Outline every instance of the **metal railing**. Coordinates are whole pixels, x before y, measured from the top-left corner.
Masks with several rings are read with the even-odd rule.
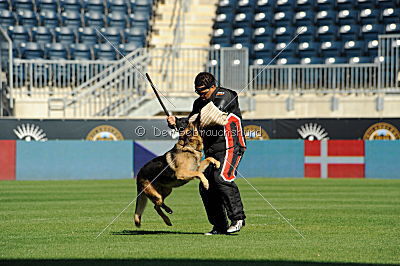
[[[290,93],[294,92],[303,93],[362,93],[366,92],[371,93],[381,93],[400,92],[400,35],[379,35],[378,57],[379,61],[371,64],[354,64],[290,65],[251,66],[249,75],[250,85],[250,91],[255,94],[260,93]]]
[[[75,117],[102,116],[115,116],[132,104],[137,104],[138,99],[145,95],[145,88],[143,88],[143,84],[140,80],[141,75],[145,72],[148,58],[144,53],[143,49],[137,49],[120,60],[115,61],[102,71],[92,77],[73,89],[67,98],[49,98],[49,108],[52,109],[52,103],[55,103],[56,106],[55,110],[60,109],[58,105],[61,100],[62,104],[61,111],[63,111],[64,115],[68,114]]]
[[[355,65],[343,64],[338,64],[334,65],[312,65],[304,66],[300,65],[270,66],[266,67],[262,66],[250,66],[250,90],[254,93],[308,93],[338,93],[343,92],[347,93],[373,91],[377,90],[378,65],[374,64],[359,64]]]
[[[90,60],[36,60],[14,59],[13,66],[13,87],[18,90],[15,90],[16,96],[22,96],[26,95],[37,96],[51,96],[55,94],[61,97],[70,95],[73,89],[80,86],[98,74],[101,73],[110,66],[116,63],[116,61]]]

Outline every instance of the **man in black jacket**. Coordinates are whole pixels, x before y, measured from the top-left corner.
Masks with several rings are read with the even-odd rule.
[[[208,180],[210,185],[209,190],[205,190],[200,183],[200,193],[205,207],[209,222],[213,225],[213,229],[205,235],[224,234],[238,232],[245,224],[245,216],[239,190],[234,181],[236,174],[236,170],[246,148],[243,130],[241,120],[241,113],[236,92],[220,87],[216,87],[216,80],[212,74],[205,72],[200,72],[195,79],[195,90],[199,97],[195,101],[193,105],[193,110],[187,118],[177,118],[173,116],[167,117],[168,124],[171,128],[175,126],[181,131],[186,127],[189,122],[199,118],[202,127],[200,131],[203,138],[205,157],[213,157],[221,163],[219,170],[210,165],[205,171],[205,175]],[[228,222],[226,214],[231,221],[231,225],[228,228]],[[211,109],[212,115],[209,115]]]

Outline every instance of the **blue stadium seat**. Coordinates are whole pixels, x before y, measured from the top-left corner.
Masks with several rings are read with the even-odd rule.
[[[98,41],[98,34],[94,28],[92,27],[87,27],[83,28],[79,28],[78,32],[78,36],[79,42],[89,45],[93,45],[97,43]]]
[[[338,41],[327,41],[321,43],[320,51],[322,56],[325,57],[341,56],[343,49],[343,43]]]
[[[274,37],[274,28],[270,26],[265,26],[267,27],[260,27],[255,29],[254,32],[254,43],[269,42],[271,42]]]
[[[400,1],[398,0],[377,0],[377,6],[379,6],[381,8],[387,8],[394,7],[396,5],[400,6]]]
[[[10,4],[9,0],[0,0],[0,10],[10,10],[11,5]]]
[[[273,54],[275,49],[275,44],[271,43],[257,43],[256,45],[255,43],[253,50],[254,50],[253,59],[266,59],[273,58]]]
[[[237,5],[237,0],[219,0],[217,7],[217,9],[216,13],[218,14],[225,13],[225,14],[234,13]]]
[[[316,7],[316,0],[297,0],[296,3],[296,7],[295,7],[297,11],[305,11],[314,10]]]
[[[80,13],[74,12],[63,12],[62,15],[62,21],[64,26],[72,27],[77,28],[82,26],[81,16]]]
[[[348,62],[347,58],[343,57],[327,57],[329,58],[325,58],[325,64],[347,64]]]
[[[276,61],[276,64],[279,65],[287,65],[298,64],[300,63],[300,59],[295,57],[286,57],[282,56],[284,57],[278,57]]]
[[[41,26],[37,27],[34,27],[32,30],[32,40],[43,45],[48,43],[52,43],[54,39],[54,35],[51,29],[47,27]]]
[[[364,41],[355,41],[351,40],[346,42],[345,42],[343,47],[344,55],[348,57],[361,56],[362,56],[366,53],[364,52],[365,48],[365,44]]]
[[[235,27],[249,27],[253,23],[254,17],[254,13],[246,13],[240,12],[242,13],[238,13],[235,15],[234,26]]]
[[[296,55],[298,48],[298,43],[294,42],[292,42],[289,46],[289,42],[281,42],[276,44],[274,53],[277,54],[279,53],[279,56],[284,57],[293,57]]]
[[[224,29],[214,29],[213,31],[212,42],[213,44],[218,43],[231,43],[232,29],[230,28],[226,28]]]
[[[359,11],[357,10],[349,10],[345,9],[347,10],[340,10],[337,15],[337,20],[339,24],[340,25],[344,25],[349,24],[353,25],[358,23],[359,13]]]
[[[55,27],[55,32],[56,40],[57,42],[69,45],[69,44],[77,42],[76,41],[76,33],[74,29],[75,28],[67,27],[57,27],[56,29]]]
[[[274,13],[273,14],[272,10],[268,10],[268,11],[256,13],[254,16],[254,27],[258,28],[259,27],[263,27],[269,25],[271,25],[273,21],[273,17]]]
[[[383,25],[381,24],[366,24],[368,25],[363,25],[361,29],[362,34],[361,34],[363,39],[368,40],[372,40],[377,39],[377,38],[379,34],[383,34],[385,30]]]
[[[12,51],[14,59],[15,58],[21,58],[21,56],[20,47],[19,49],[20,44],[17,44],[13,42]]]
[[[384,24],[393,23],[399,23],[400,21],[400,8],[396,8],[390,7],[383,10],[382,11],[381,15],[381,19]]]
[[[116,12],[112,12],[114,13],[109,13],[107,16],[107,25],[110,27],[117,27],[122,29],[127,27],[127,23],[128,21],[127,17],[124,13]]]
[[[23,11],[19,11],[18,14],[19,25],[29,26],[33,27],[38,25],[38,20],[37,13],[33,11],[27,10],[21,10]]]
[[[8,29],[9,36],[10,36],[14,43],[15,41],[16,45],[19,45],[21,43],[25,43],[30,41],[30,31],[28,27],[22,26],[10,26]]]
[[[38,10],[43,11],[49,11],[58,12],[58,0],[38,0],[37,3]]]
[[[147,14],[142,12],[143,13],[136,13],[130,14],[128,18],[129,20],[129,25],[132,27],[139,27],[145,29],[147,32],[149,29],[149,24],[150,18]]]
[[[361,24],[374,24],[378,23],[380,15],[380,11],[378,9],[366,8],[361,10],[360,11],[360,19],[359,19]]]
[[[311,64],[324,64],[324,60],[322,58],[318,57],[303,57],[305,58],[300,58],[300,64],[304,65]]]
[[[45,45],[45,54],[47,59],[54,60],[64,59],[64,60],[68,59],[68,51],[66,47],[61,43],[49,43]]]
[[[292,39],[295,35],[295,28],[290,26],[286,26],[288,27],[277,27],[275,31],[275,38],[276,42],[288,42],[292,40]]]
[[[79,0],[60,0],[60,5],[61,9],[63,12],[67,12],[80,13],[81,11],[82,6],[81,5],[81,1]]]
[[[246,13],[250,12],[254,13],[254,9],[256,4],[256,0],[239,0],[237,4],[237,10],[241,10],[239,11],[242,12]]]
[[[316,25],[320,26],[321,25],[325,25],[336,24],[337,22],[337,12],[332,10],[322,10],[315,14],[315,21]]]
[[[385,29],[385,33],[388,34],[396,34],[400,33],[400,23],[393,23],[386,25]]]
[[[21,43],[20,45],[20,49],[22,56],[22,58],[27,59],[43,59],[44,57],[44,52],[40,44],[33,42],[29,42],[25,43]]]
[[[268,12],[270,10],[275,10],[276,0],[258,0],[255,6],[255,11],[256,13],[261,12]]]
[[[235,17],[233,13],[220,13],[222,14],[217,14],[213,27],[214,28],[221,28],[232,27],[234,19],[234,17]]]
[[[320,26],[317,30],[317,38],[321,41],[328,41],[335,40],[337,37],[338,31],[337,26],[333,25],[323,25],[325,26]]]
[[[298,12],[297,12],[294,17],[295,19],[295,25],[298,26],[304,26],[313,25],[314,23],[314,21],[315,15],[313,10],[302,10]]]
[[[107,28],[103,28],[102,27],[101,32],[103,35],[101,39],[101,42],[105,43],[109,42],[108,41],[117,46],[122,43],[120,28],[109,27]]]
[[[124,39],[126,43],[134,42],[137,43],[141,43],[143,47],[144,46],[146,41],[146,33],[145,29],[139,27],[135,28],[128,28],[124,30]]]
[[[127,4],[125,0],[108,0],[109,12],[110,13],[118,13],[116,12],[122,13],[126,13],[128,12],[128,8]]]
[[[85,43],[78,43],[74,44],[71,44],[70,47],[70,53],[71,59],[75,59],[74,60],[78,59],[85,60],[89,60],[93,59],[91,48],[91,46]]]
[[[372,63],[373,59],[370,57],[356,56],[354,57],[350,57],[348,63],[351,64],[359,64],[368,63]]]
[[[111,45],[107,43],[102,43],[104,44],[98,44],[94,46],[96,60],[116,60],[117,58],[117,54],[115,50]]]
[[[86,12],[101,13],[105,13],[104,1],[102,0],[84,0],[83,3],[84,9],[85,7]]]
[[[41,11],[40,13],[40,17],[41,25],[48,27],[54,28],[60,26],[60,20],[61,20],[59,15],[57,12],[51,11],[45,10],[47,11]]]
[[[336,9],[336,0],[317,0],[317,6],[316,6],[318,11],[325,10],[332,10]]]
[[[376,6],[377,1],[375,0],[357,0],[357,4],[356,2],[357,7],[359,10],[366,9],[374,9]]]
[[[92,27],[103,28],[105,25],[105,17],[103,13],[95,12],[87,12],[89,13],[85,13],[84,18],[86,27]]]
[[[12,0],[11,3],[13,4],[13,8],[14,10],[19,12],[20,11],[34,11],[34,0]]]
[[[276,11],[280,12],[281,11],[285,11],[294,10],[296,6],[296,1],[292,0],[278,0],[276,1],[276,5],[275,7]]]
[[[274,15],[274,24],[277,26],[289,26],[293,24],[294,20],[294,15],[293,11],[283,11],[279,12],[276,12]]]
[[[379,43],[377,39],[373,40],[368,41],[366,50],[366,54],[371,57],[375,57],[378,56],[378,47]]]
[[[125,56],[134,51],[142,47],[142,45],[141,43],[131,42],[132,43],[121,44],[119,47],[119,49]]]
[[[153,0],[132,0],[130,1],[131,11],[133,13],[143,13],[149,15],[153,14],[152,13],[152,10]]]
[[[336,5],[339,10],[354,10],[356,8],[357,4],[357,0],[337,0],[337,1]]]
[[[359,25],[354,25],[344,25],[339,28],[339,38],[343,40],[358,40],[360,37],[361,30]]]
[[[253,29],[249,27],[245,27],[247,28],[238,28],[234,29],[233,34],[233,44],[240,43],[242,44],[246,47],[249,47],[249,45],[245,45],[243,44],[250,44],[253,34]]]
[[[298,44],[298,56],[302,58],[312,57],[316,57],[319,55],[320,45],[318,42],[303,42]]]
[[[297,38],[298,41],[301,42],[308,41],[312,41],[316,40],[317,36],[317,29],[316,27],[312,25],[307,25],[309,26],[299,26],[296,30],[296,34],[299,34]]]
[[[9,27],[7,26],[12,26],[16,24],[16,18],[13,12],[12,12],[8,10],[0,10],[0,26]]]

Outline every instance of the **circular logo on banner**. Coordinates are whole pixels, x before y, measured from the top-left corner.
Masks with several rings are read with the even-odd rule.
[[[297,130],[300,135],[303,139],[312,141],[313,140],[322,140],[329,139],[328,134],[324,128],[320,125],[316,123],[308,123],[310,124],[305,124],[303,125],[298,129]]]
[[[244,127],[244,131],[245,137],[247,140],[266,140],[270,139],[267,133],[261,126],[255,125],[248,125]]]
[[[102,125],[100,126],[95,127],[97,128],[92,129],[86,137],[86,140],[97,141],[111,141],[124,140],[124,138],[120,131],[114,127],[107,125]]]
[[[374,124],[368,128],[363,137],[364,140],[393,140],[400,139],[400,133],[398,129],[394,126],[388,123],[382,122]]]

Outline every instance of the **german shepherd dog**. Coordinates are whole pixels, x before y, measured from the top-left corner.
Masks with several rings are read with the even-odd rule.
[[[164,200],[171,193],[173,188],[182,186],[195,178],[199,178],[205,189],[208,189],[209,184],[203,173],[206,168],[212,163],[218,168],[220,167],[220,162],[210,156],[201,161],[203,147],[203,143],[196,126],[192,123],[189,123],[188,127],[181,133],[178,141],[174,147],[163,155],[155,158],[141,168],[137,176],[137,189],[138,197],[136,202],[136,206],[134,220],[136,226],[140,228],[141,222],[141,217],[145,208],[148,197],[154,204],[154,208],[168,226],[173,226],[168,216],[161,210],[164,209],[167,213],[172,214],[172,209],[165,205]]]

